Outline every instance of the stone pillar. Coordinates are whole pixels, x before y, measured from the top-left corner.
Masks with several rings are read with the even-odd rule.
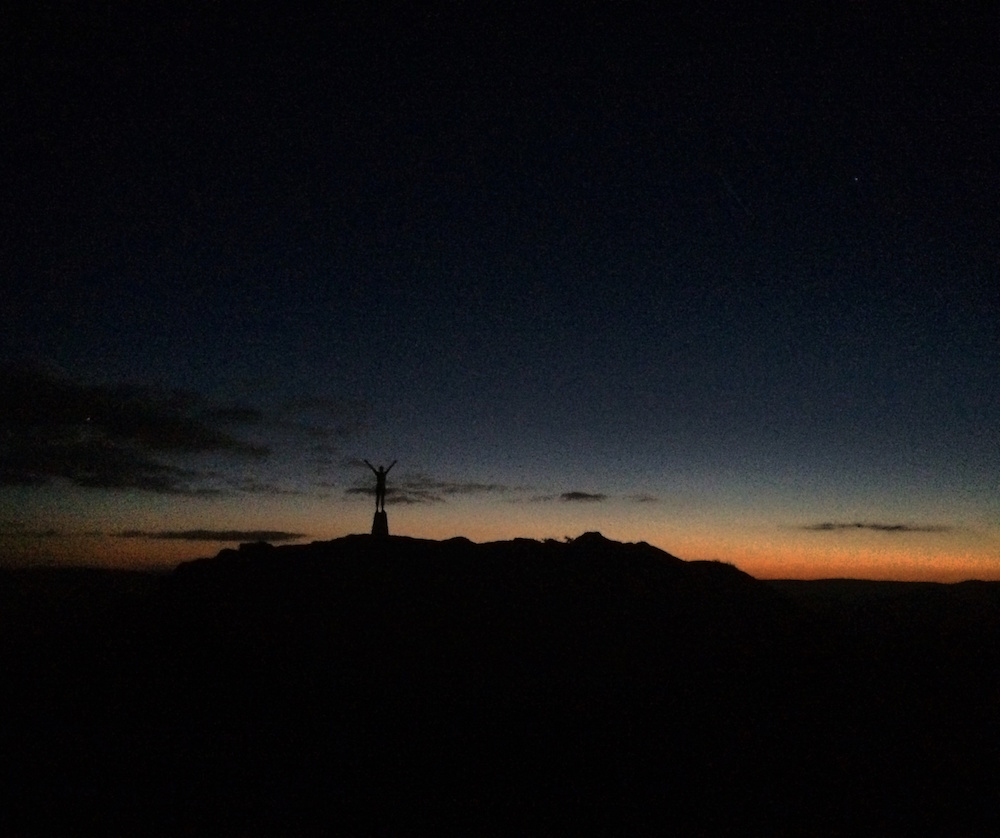
[[[384,510],[375,511],[371,534],[375,537],[387,538],[389,535],[387,516]]]

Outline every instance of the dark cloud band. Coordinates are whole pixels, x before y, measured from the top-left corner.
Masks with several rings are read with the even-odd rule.
[[[602,502],[607,499],[607,495],[602,493],[590,493],[579,491],[571,491],[560,494],[560,499],[565,502]]]
[[[510,491],[510,487],[503,484],[436,480],[426,477],[418,476],[403,479],[387,488],[386,495],[395,504],[424,504],[445,503],[449,497],[496,494],[502,494]],[[350,487],[344,491],[349,495],[363,494],[372,496],[375,491],[374,486]]]
[[[158,531],[126,530],[114,534],[120,538],[129,538],[159,540],[201,541],[226,542],[253,542],[257,541],[278,542],[284,542],[300,540],[307,536],[304,534],[281,531],[253,530],[249,531],[197,529],[178,531]]]
[[[950,527],[939,525],[918,525],[891,523],[865,522],[823,522],[815,524],[802,526],[802,530],[818,532],[828,532],[850,530],[867,530],[891,533],[938,533],[950,531]]]
[[[0,485],[44,485],[61,478],[81,487],[109,489],[135,489],[168,494],[199,494],[201,490],[193,485],[198,473],[163,460],[177,455],[212,454],[264,457],[268,450],[235,437],[221,426],[233,418],[235,408],[226,408],[224,420],[211,410],[203,410],[196,396],[182,392],[160,393],[128,385],[84,385],[42,365],[0,364]],[[242,414],[244,420],[250,416],[249,409]]]

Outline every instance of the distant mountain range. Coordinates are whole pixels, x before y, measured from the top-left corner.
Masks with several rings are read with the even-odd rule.
[[[996,773],[1000,760],[1000,585],[759,581],[724,563],[683,561],[646,544],[621,544],[591,532],[569,542],[525,540],[491,543],[355,536],[307,545],[248,544],[155,576],[89,571],[5,571],[0,580],[0,829],[5,833],[388,834],[914,834],[974,834],[1000,826]]]

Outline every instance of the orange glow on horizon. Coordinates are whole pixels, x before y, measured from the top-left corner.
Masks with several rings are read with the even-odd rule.
[[[971,579],[1000,581],[1000,549],[995,535],[972,532],[876,532],[847,530],[833,533],[787,528],[747,519],[669,518],[652,506],[635,511],[588,503],[568,504],[557,501],[543,504],[515,503],[487,507],[465,503],[388,507],[390,534],[437,540],[464,537],[478,543],[509,540],[518,537],[537,539],[575,537],[587,531],[598,531],[611,540],[626,542],[644,541],[684,560],[717,560],[727,562],[759,579],[859,578],[885,580],[954,582]],[[222,548],[238,546],[236,542],[115,536],[113,532],[128,529],[119,522],[105,524],[106,533],[33,538],[13,534],[0,545],[6,564],[31,565],[70,564],[142,570],[168,569],[186,560],[215,556]],[[268,529],[305,533],[301,540],[274,543],[302,544],[370,531],[371,511],[365,505],[315,503],[253,511],[253,520],[266,522]],[[185,516],[185,521],[147,516],[141,519],[144,532],[187,529],[205,516]],[[217,515],[218,527],[239,530],[247,526],[246,515]]]

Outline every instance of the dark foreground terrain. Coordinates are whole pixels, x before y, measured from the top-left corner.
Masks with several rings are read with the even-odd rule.
[[[590,533],[571,543],[520,541],[481,545],[358,536],[300,547],[245,546],[159,577],[74,570],[0,573],[0,834],[208,834],[556,834],[995,834],[1000,825],[1000,586],[981,583],[953,585],[756,581],[727,564],[683,562],[644,544],[624,546]]]

